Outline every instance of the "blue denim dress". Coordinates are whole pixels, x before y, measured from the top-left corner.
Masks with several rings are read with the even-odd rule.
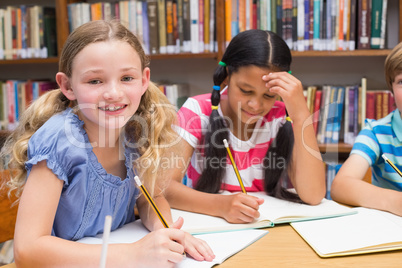
[[[139,191],[134,182],[134,172],[132,162],[139,156],[137,150],[123,145],[127,170],[127,176],[125,180],[111,174],[108,174],[98,161],[83,126],[84,122],[79,119],[77,115],[73,113],[71,109],[67,110],[50,118],[31,138],[28,145],[28,160],[25,164],[29,176],[32,166],[45,159],[48,167],[64,183],[53,226],[52,235],[69,240],[77,240],[86,236],[94,236],[103,231],[105,215],[113,215],[112,230],[116,229],[127,223],[135,220],[134,207]]]

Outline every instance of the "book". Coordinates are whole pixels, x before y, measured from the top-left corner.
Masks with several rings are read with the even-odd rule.
[[[267,234],[269,231],[261,230],[245,230],[241,231],[207,234],[194,236],[205,241],[211,248],[215,255],[215,259],[210,262],[205,261],[199,262],[190,257],[183,259],[184,260],[174,267],[211,267],[217,264],[221,264],[228,258],[250,245]],[[127,224],[118,229],[111,232],[109,239],[109,244],[120,243],[132,243],[139,240],[149,233],[140,220],[135,221]],[[86,237],[79,240],[76,242],[88,244],[102,244],[102,234],[99,234],[94,237]]]
[[[159,52],[159,46],[158,19],[158,15],[157,17],[158,11],[158,5],[157,0],[146,0],[148,1],[147,10],[148,15],[149,31],[150,55],[151,54],[158,54]]]
[[[378,49],[380,48],[381,38],[381,31],[382,11],[382,7],[383,5],[382,0],[375,0],[377,1],[372,1],[371,12],[371,27],[370,48],[373,49]]]
[[[378,252],[402,249],[402,217],[387,212],[366,208],[358,207],[352,209],[358,213],[342,217],[335,218],[293,223],[290,224],[296,231],[312,248],[320,257],[330,257],[350,255]]]
[[[172,209],[172,217],[174,221],[180,216],[185,220],[182,229],[192,234],[199,234],[249,229],[273,227],[278,224],[301,221],[346,215],[356,212],[351,209],[335,202],[324,198],[319,205],[313,206],[283,200],[269,196],[262,192],[253,192],[248,194],[262,198],[266,201],[259,208],[260,217],[251,223],[239,224],[228,223],[224,218],[217,217],[180,210],[176,209]],[[228,194],[226,191],[222,194]]]
[[[371,1],[369,0],[359,0],[358,5],[358,34],[357,43],[358,49],[368,49],[370,48],[371,26]]]

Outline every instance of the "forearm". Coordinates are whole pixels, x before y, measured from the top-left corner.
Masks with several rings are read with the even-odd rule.
[[[165,228],[161,221],[159,217],[153,209],[149,202],[145,198],[143,195],[137,201],[138,212],[143,224],[148,230],[153,231],[158,229]],[[169,226],[172,224],[172,220],[170,208],[169,204],[163,195],[158,195],[153,198],[153,200],[161,214],[162,214],[163,218]]]
[[[306,117],[306,119],[302,121],[293,123],[294,135],[295,141],[293,151],[293,167],[291,172],[292,182],[301,199],[308,204],[318,204],[325,195],[325,170],[319,150],[312,122],[310,117]]]
[[[382,188],[366,182],[362,180],[353,178],[351,177],[343,176],[341,177],[336,177],[331,187],[331,195],[332,199],[338,202],[354,206],[360,206],[387,211],[402,216],[402,192],[400,192],[393,190]]]
[[[90,245],[66,240],[52,236],[43,236],[31,241],[15,241],[15,245],[14,249],[15,255],[15,262],[18,267],[42,267],[99,267],[101,255],[101,244],[97,245]],[[111,266],[122,267],[127,265],[129,258],[135,258],[133,251],[130,255],[127,244],[110,244],[108,248],[107,265],[105,266]]]

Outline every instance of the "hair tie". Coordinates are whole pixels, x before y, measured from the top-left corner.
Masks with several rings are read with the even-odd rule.
[[[214,84],[213,89],[219,91],[220,90],[220,86],[215,85]]]
[[[288,116],[286,118],[287,121],[292,122],[291,118]]]
[[[227,63],[225,63],[221,61],[220,60],[219,65],[220,65],[224,67],[228,66],[225,64]]]
[[[292,71],[290,70],[287,72],[290,74],[292,74]]]
[[[212,104],[211,108],[212,106],[212,110],[217,110],[218,108],[218,106],[213,106]]]

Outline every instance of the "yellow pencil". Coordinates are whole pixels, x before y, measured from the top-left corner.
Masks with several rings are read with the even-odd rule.
[[[402,178],[402,173],[386,156],[384,155],[386,154],[382,154],[382,158],[395,170]]]
[[[165,228],[169,228],[169,226],[154,202],[152,198],[144,186],[141,182],[138,176],[135,176],[134,179],[137,185],[140,189],[148,201],[151,205],[153,209],[159,218],[161,222]]]
[[[247,193],[242,180],[236,164],[231,153],[228,143],[226,139],[223,140],[224,145],[226,148],[231,162],[236,175],[243,193],[247,194]]]

